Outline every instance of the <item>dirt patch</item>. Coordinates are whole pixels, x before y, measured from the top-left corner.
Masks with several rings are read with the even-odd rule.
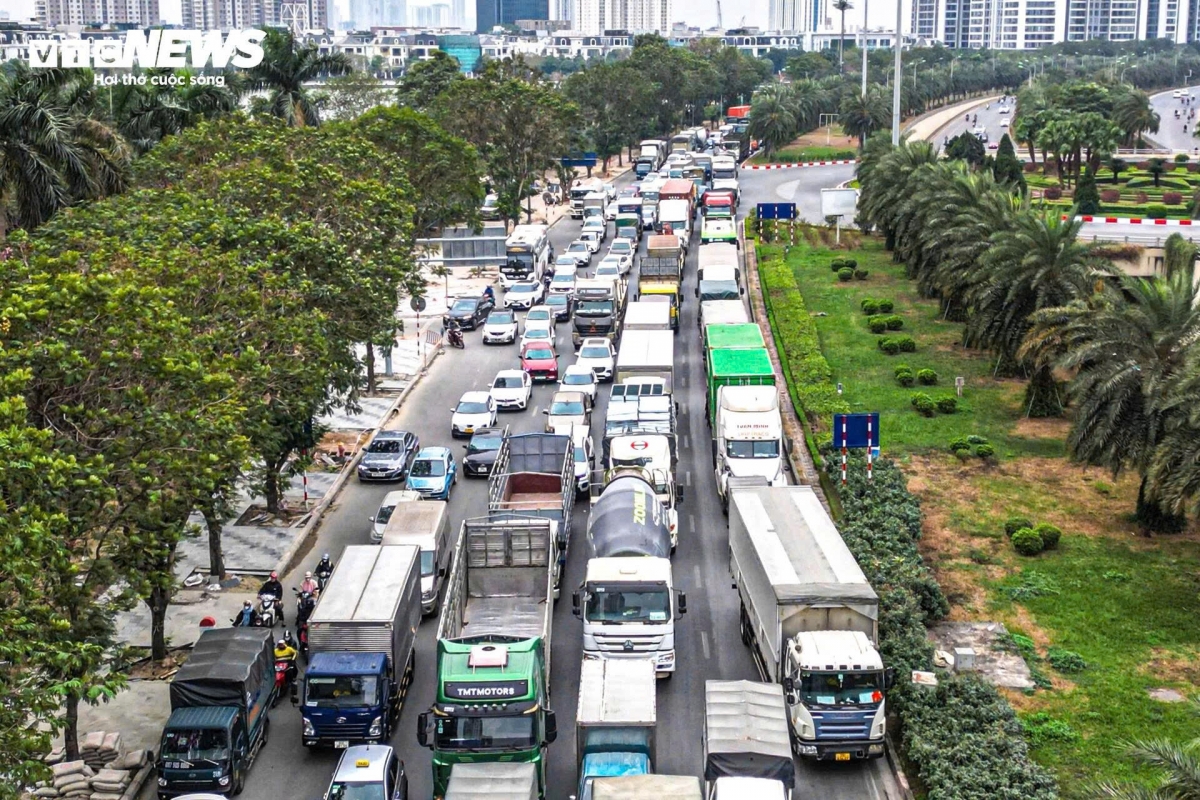
[[[264,506],[256,505],[250,505],[236,521],[234,525],[245,526],[287,527],[296,520],[310,512],[302,508],[289,508],[284,502],[278,514],[272,514]]]
[[[129,678],[136,680],[165,680],[171,678],[186,661],[191,651],[189,647],[170,651],[164,660],[156,662],[147,657],[134,663],[129,669]]]
[[[1165,682],[1180,683],[1194,686],[1200,684],[1200,654],[1194,652],[1182,654],[1165,650],[1161,648],[1153,648],[1149,660],[1142,666],[1141,671]]]
[[[1026,438],[1043,439],[1052,439],[1061,441],[1066,439],[1070,426],[1070,420],[1063,418],[1021,418],[1017,423],[1014,429],[1015,434]]]
[[[827,135],[826,129],[821,128],[802,135],[796,139],[788,146],[789,148],[820,147],[833,147],[851,149],[858,149],[858,140],[851,136],[845,135],[838,126],[833,126]]]
[[[346,462],[359,450],[367,445],[372,435],[371,431],[338,431],[326,433],[319,442],[313,453],[313,463],[316,468],[328,471],[339,471]]]

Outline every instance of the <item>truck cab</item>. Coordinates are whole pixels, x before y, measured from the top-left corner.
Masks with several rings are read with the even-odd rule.
[[[628,555],[616,557],[588,559],[584,581],[573,598],[573,613],[583,621],[583,642],[584,658],[617,659],[647,659],[653,663],[656,677],[669,679],[676,671],[675,621],[686,612],[686,596],[674,588],[672,564],[667,556]]]
[[[728,512],[728,487],[730,478],[746,478],[760,476],[771,486],[786,485],[783,456],[782,421],[779,409],[778,390],[772,386],[723,386],[718,389],[716,422],[714,429],[714,461],[719,496],[724,510]]]
[[[160,746],[159,769],[159,799],[178,794],[203,791],[224,794],[236,794],[244,784],[250,746],[244,717],[233,707],[185,708],[173,712],[164,728]]]
[[[622,309],[625,297],[624,290],[624,282],[601,278],[577,279],[574,294],[575,306],[572,333],[572,343],[577,349],[584,338],[603,336],[615,342],[620,337]]]

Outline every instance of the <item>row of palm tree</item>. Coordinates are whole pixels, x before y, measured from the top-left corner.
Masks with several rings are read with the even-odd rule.
[[[1176,236],[1169,247],[1165,277],[1133,279],[1120,273],[1096,246],[1079,240],[1080,221],[1070,215],[1063,221],[1057,209],[1034,207],[1021,191],[964,162],[940,160],[929,143],[904,141],[894,148],[886,136],[869,140],[858,170],[861,192],[859,222],[880,230],[924,295],[939,298],[945,317],[964,322],[964,345],[993,352],[998,373],[1027,376],[1026,413],[1032,416],[1058,415],[1068,403],[1075,407],[1067,449],[1079,462],[1108,469],[1115,475],[1133,469],[1142,479],[1136,516],[1147,530],[1179,531],[1187,515],[1200,513],[1200,362],[1200,297],[1194,279],[1195,248]]]

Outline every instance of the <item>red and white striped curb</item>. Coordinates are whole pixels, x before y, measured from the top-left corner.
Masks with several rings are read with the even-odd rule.
[[[1085,223],[1112,224],[1123,224],[1169,226],[1193,226],[1193,222],[1200,222],[1188,219],[1162,219],[1140,218],[1101,217],[1092,215],[1083,215],[1078,218]],[[1061,215],[1062,220],[1067,220],[1067,215]]]
[[[761,165],[744,165],[744,168],[754,170],[766,170],[821,166],[856,164],[856,159],[850,159],[848,160],[838,160],[822,161],[787,163],[777,163]]]

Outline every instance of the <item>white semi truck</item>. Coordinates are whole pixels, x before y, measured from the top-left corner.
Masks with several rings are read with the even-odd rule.
[[[730,386],[720,386],[717,391],[717,409],[713,431],[713,450],[717,487],[723,510],[728,513],[731,478],[763,477],[769,486],[783,486],[787,483],[784,468],[784,451],[778,389],[774,386]]]
[[[885,668],[877,648],[879,599],[810,486],[739,488],[731,492],[729,523],[730,571],[741,603],[740,631],[764,679],[783,685],[796,751],[800,756],[840,761],[883,756],[886,721],[884,694],[893,682],[894,670]]]

